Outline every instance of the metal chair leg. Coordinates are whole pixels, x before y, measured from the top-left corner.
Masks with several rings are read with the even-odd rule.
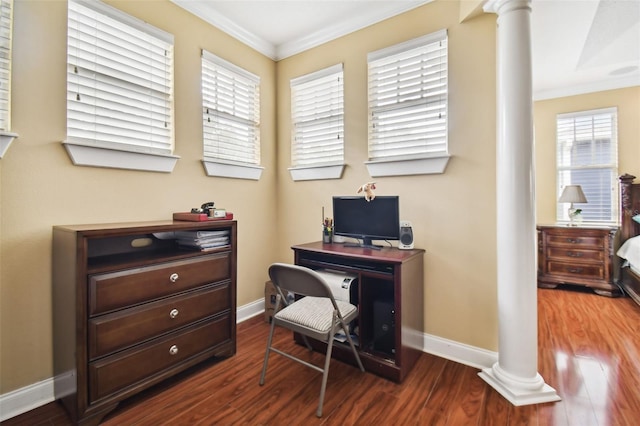
[[[268,338],[263,365],[263,367],[259,384],[262,386],[264,384],[269,356],[271,351],[272,340],[275,328],[275,319],[276,318],[272,317],[270,331]],[[277,295],[276,302],[276,306],[279,306],[279,301],[280,295]]]
[[[341,324],[352,351],[356,359],[358,365],[361,371],[363,372],[365,371],[357,350],[356,349],[349,332],[348,330],[348,326],[345,325],[344,321],[341,320]]]
[[[323,371],[323,375],[321,388],[319,404],[316,414],[317,417],[322,417],[323,404],[328,376],[331,358],[334,338],[334,329],[332,326],[329,336],[327,344],[327,349],[325,357],[325,362]],[[334,311],[333,323],[335,324],[337,317]]]

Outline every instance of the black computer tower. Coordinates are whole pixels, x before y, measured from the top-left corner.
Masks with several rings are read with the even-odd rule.
[[[373,334],[373,350],[391,355],[395,355],[395,314],[394,305],[391,301],[374,300],[373,305],[373,323],[374,327]]]

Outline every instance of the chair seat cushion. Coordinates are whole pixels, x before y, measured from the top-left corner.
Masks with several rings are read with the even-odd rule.
[[[333,312],[334,308],[329,298],[307,296],[286,307],[274,315],[276,319],[292,323],[319,333],[329,333],[332,325]],[[348,322],[350,317],[357,311],[356,307],[348,302],[336,300],[336,303],[343,318]]]

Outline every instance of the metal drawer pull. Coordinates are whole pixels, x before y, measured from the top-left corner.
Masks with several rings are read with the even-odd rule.
[[[179,313],[178,309],[172,309],[169,315],[171,319],[172,317],[172,319],[177,317]]]
[[[567,238],[567,242],[574,244],[579,243],[580,241],[580,239]]]
[[[582,257],[583,255],[582,253],[578,252],[574,252],[568,251],[567,254],[567,256],[572,257]]]
[[[174,283],[179,279],[179,275],[177,273],[173,273],[172,275],[171,273],[170,280],[173,284]]]
[[[178,352],[178,347],[175,345],[174,345],[170,347],[169,351],[170,355],[176,355]]]
[[[567,270],[569,271],[567,272],[574,273],[581,273],[583,272],[583,268],[571,268]]]

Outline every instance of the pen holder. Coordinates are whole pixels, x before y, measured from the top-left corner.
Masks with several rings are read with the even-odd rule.
[[[328,244],[332,243],[332,233],[330,229],[328,228],[324,228],[323,230],[322,239],[323,243]]]

